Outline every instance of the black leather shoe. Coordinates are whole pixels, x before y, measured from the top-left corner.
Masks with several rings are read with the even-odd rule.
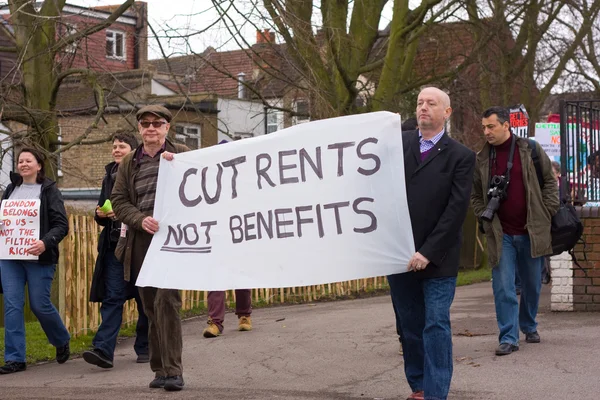
[[[149,354],[139,354],[137,357],[136,362],[139,363],[149,363],[150,361]]]
[[[4,366],[0,367],[0,374],[9,374],[17,372],[25,371],[26,369],[26,363],[22,362],[8,361]]]
[[[526,333],[526,342],[529,343],[540,343],[541,340],[539,335],[536,330],[535,332]]]
[[[83,358],[86,362],[90,364],[95,365],[101,368],[113,368],[113,361],[106,357],[102,351],[98,349],[92,349],[94,350],[85,351],[83,354]]]
[[[56,347],[56,359],[59,364],[63,364],[64,363],[69,359],[70,355],[70,346],[68,341],[64,346],[60,346]]]
[[[165,384],[166,378],[165,376],[156,376],[153,381],[150,382],[149,387],[150,388],[164,388]]]
[[[183,389],[184,383],[182,376],[170,376],[168,377],[167,377],[164,385],[164,389],[167,391],[179,391]]]
[[[497,349],[496,348],[495,354],[499,356],[508,355],[514,352],[519,350],[519,346],[513,345],[509,343],[501,343]]]

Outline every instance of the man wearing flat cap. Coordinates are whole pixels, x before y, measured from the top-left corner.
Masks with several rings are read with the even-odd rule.
[[[177,153],[190,150],[185,146],[172,143],[167,137],[172,116],[169,110],[159,105],[147,105],[135,113],[143,144],[123,158],[112,193],[111,199],[116,217],[123,223],[119,240],[114,255],[123,263],[125,280],[135,282],[154,234],[159,230],[159,222],[152,217],[154,207],[160,157],[163,152]],[[184,384],[182,373],[182,334],[179,313],[181,306],[181,298],[178,290],[143,287],[139,290],[144,310],[149,320],[149,340],[150,366],[156,377],[149,384],[149,388],[163,388],[168,391],[182,390]]]

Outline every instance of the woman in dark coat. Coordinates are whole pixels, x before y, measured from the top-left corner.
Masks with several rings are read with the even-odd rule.
[[[27,285],[31,308],[51,344],[56,347],[56,360],[61,364],[67,361],[70,355],[70,336],[50,298],[51,287],[59,256],[58,243],[68,234],[68,222],[62,196],[55,183],[44,175],[44,154],[34,148],[23,148],[19,154],[17,168],[18,174],[11,173],[11,181],[1,200],[40,200],[39,214],[40,218],[39,238],[26,251],[29,255],[37,256],[38,260],[26,259],[8,259],[0,260],[0,270],[4,300],[5,324],[5,365],[0,368],[0,374],[8,374],[26,370],[26,348],[24,314],[25,294],[25,285]],[[3,224],[1,229],[7,229]]]
[[[121,229],[121,223],[116,220],[113,210],[101,208],[110,197],[119,165],[123,157],[138,146],[136,138],[130,133],[116,133],[114,137],[112,154],[114,161],[106,165],[106,174],[103,181],[101,193],[95,213],[95,221],[104,228],[101,233],[98,246],[98,256],[96,262],[90,294],[90,302],[102,302],[100,311],[102,322],[93,340],[94,349],[83,353],[83,357],[86,362],[104,368],[112,368],[115,348],[122,321],[123,307],[127,299],[136,298],[139,316],[136,327],[136,340],[134,346],[137,356],[137,362],[149,362],[148,345],[148,321],[143,309],[137,289],[133,284],[124,280],[124,273],[123,266],[116,258],[114,253]]]

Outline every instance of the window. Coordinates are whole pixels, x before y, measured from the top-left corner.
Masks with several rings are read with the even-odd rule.
[[[106,33],[106,57],[113,58],[124,59],[126,58],[125,49],[125,34],[122,32],[107,30]]]
[[[295,103],[295,112],[301,115],[295,115],[293,123],[294,125],[302,123],[309,122],[310,121],[309,112],[309,105],[308,101],[304,100],[297,100]]]
[[[200,143],[201,135],[201,127],[197,125],[185,124],[180,124],[175,127],[176,134],[175,138],[184,144],[192,150],[201,148],[201,141]]]
[[[281,113],[280,111],[279,111],[272,110],[268,112],[267,117],[267,134],[275,132],[279,129],[279,124]]]
[[[77,26],[72,24],[67,23],[66,25],[65,23],[65,34],[64,36],[65,38],[77,33]],[[64,47],[66,48],[63,50],[68,53],[75,53],[78,47],[78,42],[74,42]]]

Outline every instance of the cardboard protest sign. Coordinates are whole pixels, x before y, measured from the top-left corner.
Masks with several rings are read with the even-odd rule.
[[[405,272],[408,261],[415,251],[406,197],[400,117],[393,113],[380,112],[318,121],[295,126],[269,135],[175,155],[174,161],[161,160],[158,179],[154,216],[159,222],[159,230],[154,236],[136,285],[166,288],[216,290],[244,288],[304,286]]]
[[[38,260],[38,256],[34,256],[27,253],[26,249],[30,248],[39,238],[40,226],[40,200],[13,200],[7,199],[2,201],[0,209],[0,219],[1,223],[0,232],[0,259]]]
[[[561,156],[560,139],[560,123],[535,123],[535,140],[538,142],[549,157]]]

